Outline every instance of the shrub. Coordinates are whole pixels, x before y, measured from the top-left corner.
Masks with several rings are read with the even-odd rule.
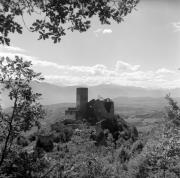
[[[36,149],[40,149],[38,148],[42,149],[47,152],[51,152],[52,151],[54,147],[53,142],[53,136],[52,135],[48,136],[44,136],[40,135],[40,137],[39,135],[36,143]]]
[[[64,126],[64,124],[60,122],[55,122],[57,123],[51,124],[50,128],[51,126],[51,131],[61,132],[63,130]]]
[[[37,133],[32,133],[34,134],[30,134],[28,138],[30,142],[32,142],[36,140]]]
[[[133,154],[135,153],[139,154],[143,149],[144,145],[142,141],[141,140],[137,140],[137,141],[133,143],[131,150],[132,155]]]
[[[17,145],[24,146],[22,147],[28,146],[29,142],[28,144],[28,139],[27,138],[23,136],[19,136],[18,138],[17,136],[17,142],[16,140],[17,144]]]

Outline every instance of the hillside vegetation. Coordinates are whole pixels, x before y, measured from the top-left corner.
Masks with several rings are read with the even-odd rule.
[[[66,103],[42,106],[39,102],[42,99],[40,94],[33,91],[30,82],[33,78],[37,80],[43,80],[41,73],[35,73],[31,67],[31,62],[24,61],[20,58],[16,56],[14,60],[8,58],[2,58],[0,62],[3,64],[2,70],[5,74],[9,73],[13,76],[7,75],[1,75],[1,80],[5,88],[9,93],[8,97],[14,105],[5,110],[0,107],[0,176],[4,178],[54,178],[58,177],[63,178],[151,178],[159,177],[166,178],[170,177],[175,178],[180,176],[180,168],[179,164],[180,160],[180,108],[177,103],[168,95],[166,96],[167,108],[163,109],[164,99],[160,98],[128,98],[123,97],[114,99],[116,114],[108,115],[107,112],[100,112],[92,102],[89,106],[87,111],[90,112],[88,117],[84,116],[79,119],[64,119],[64,112],[67,107],[74,106],[73,103]]]
[[[178,143],[179,139],[179,118],[180,109],[175,101],[168,97],[169,104],[165,112],[137,115],[127,117],[126,121],[138,126],[139,134],[139,138],[134,142],[120,138],[114,142],[113,136],[109,130],[104,130],[104,134],[106,135],[105,142],[106,144],[99,145],[96,144],[97,140],[93,140],[95,131],[94,127],[86,124],[73,121],[64,122],[61,116],[62,112],[69,104],[46,106],[46,108],[49,114],[55,120],[43,121],[51,127],[48,130],[45,126],[39,133],[45,137],[39,138],[36,143],[33,135],[38,135],[34,133],[23,139],[27,140],[27,145],[24,141],[18,142],[19,146],[17,147],[23,147],[23,150],[14,157],[15,165],[20,168],[13,173],[23,174],[23,171],[29,169],[33,170],[36,176],[34,177],[40,177],[43,175],[48,178],[58,177],[63,178],[71,178],[75,177],[84,178],[115,178],[152,178],[156,177],[169,178],[169,177],[178,178],[180,173],[179,160],[180,160],[179,153],[180,148]],[[43,167],[42,172],[35,172],[31,167],[38,164],[38,168]],[[35,163],[32,162],[31,156],[35,156],[37,145],[39,148]],[[30,161],[32,164],[27,167],[23,166],[22,161]],[[141,128],[137,125],[141,123],[141,127],[145,130],[139,130]],[[23,156],[26,151],[28,151],[27,157]],[[52,141],[48,135],[54,136]],[[53,113],[57,113],[56,117]],[[145,123],[149,128],[145,127]],[[75,124],[73,127],[72,123]]]

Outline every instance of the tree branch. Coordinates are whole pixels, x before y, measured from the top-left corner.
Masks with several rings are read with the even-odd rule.
[[[12,123],[14,119],[15,111],[16,110],[18,97],[16,96],[14,104],[13,111],[9,124],[9,129],[8,134],[6,138],[5,145],[4,143],[4,148],[2,152],[2,156],[0,162],[0,167],[1,167],[3,163],[5,158],[7,156],[6,153],[7,148],[8,150],[7,146],[8,148],[8,144],[12,131]]]

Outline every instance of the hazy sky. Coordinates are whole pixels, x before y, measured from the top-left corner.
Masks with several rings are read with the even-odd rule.
[[[109,83],[121,85],[129,85],[156,88],[162,87],[169,88],[180,87],[180,71],[176,70],[180,67],[180,0],[141,0],[135,10],[125,18],[125,21],[120,24],[116,24],[114,23],[109,26],[103,26],[95,19],[93,19],[92,27],[86,33],[73,32],[66,35],[59,44],[55,44],[51,41],[37,41],[37,35],[24,30],[24,35],[13,35],[11,39],[12,47],[0,47],[0,55],[8,55],[21,54],[27,59],[31,59],[37,72],[41,71],[46,78],[46,81],[60,85],[73,85],[80,84],[93,85],[105,83]]]

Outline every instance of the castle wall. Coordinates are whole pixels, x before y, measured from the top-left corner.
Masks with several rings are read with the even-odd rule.
[[[68,119],[73,120],[77,119],[77,112],[76,108],[67,108],[69,109],[65,111],[65,119]]]
[[[65,119],[70,120],[75,120],[76,118],[76,113],[70,113],[69,115],[69,113],[65,115]]]
[[[99,100],[100,99],[96,100],[93,100],[89,101],[88,106],[88,112],[89,116],[86,117],[93,117],[97,119],[97,121],[99,121],[105,118],[113,118],[114,116],[114,105],[113,101],[109,100],[111,99]]]

